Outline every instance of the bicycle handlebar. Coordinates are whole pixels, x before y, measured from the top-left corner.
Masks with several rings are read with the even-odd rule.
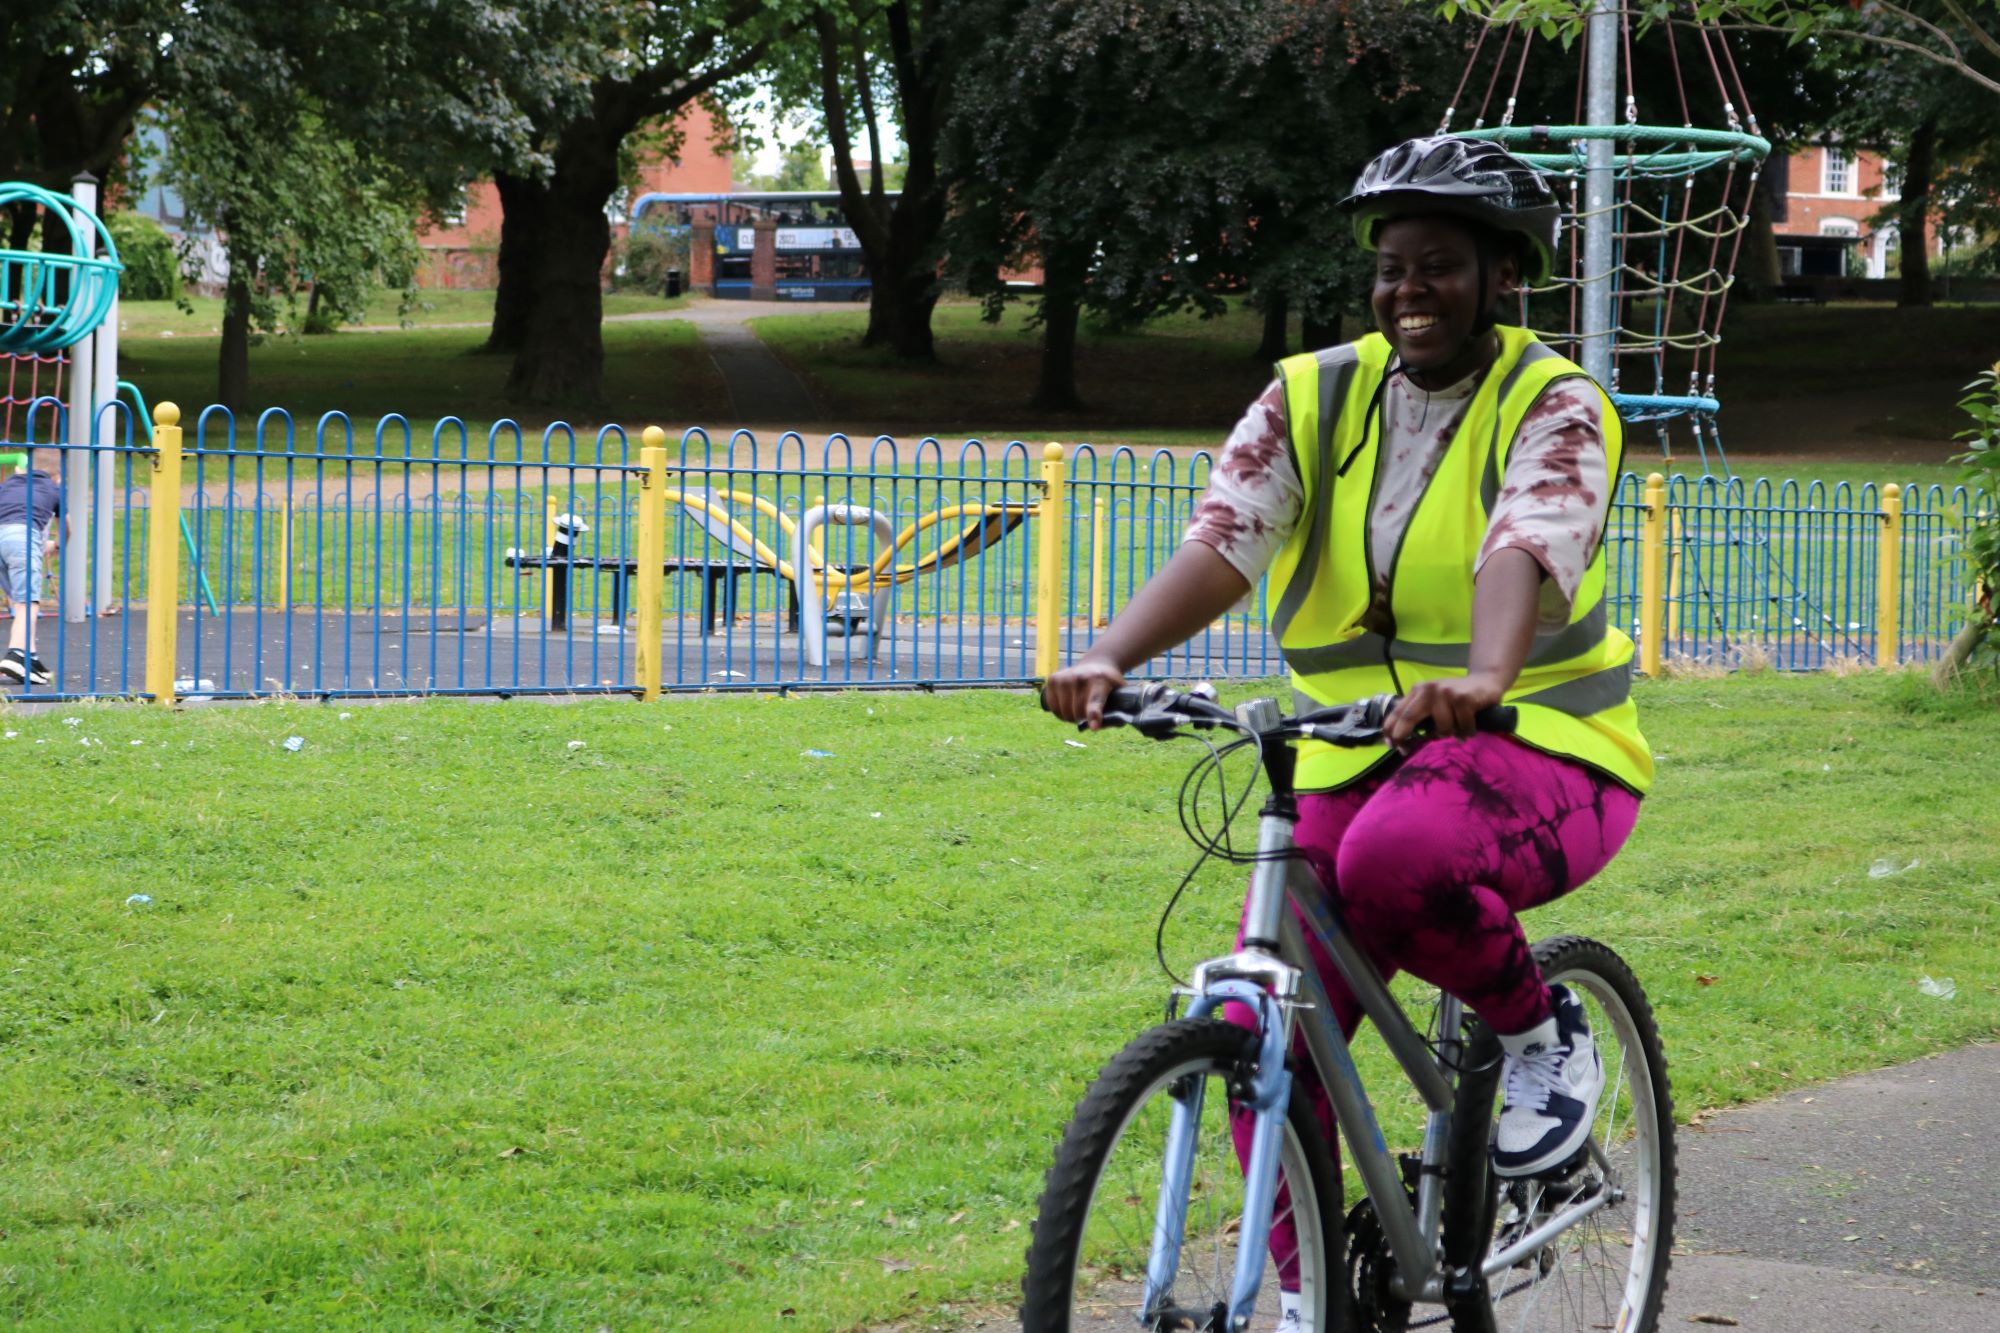
[[[1153,739],[1168,739],[1184,726],[1205,729],[1220,726],[1248,733],[1252,730],[1227,709],[1215,702],[1212,689],[1179,692],[1157,682],[1140,687],[1119,687],[1107,699],[1101,725],[1108,727],[1128,726]],[[1400,701],[1400,695],[1380,694],[1351,704],[1329,706],[1279,721],[1277,725],[1257,733],[1262,740],[1316,739],[1351,748],[1381,742],[1383,726]],[[1483,733],[1513,734],[1519,716],[1514,706],[1493,705],[1475,714],[1475,728]]]

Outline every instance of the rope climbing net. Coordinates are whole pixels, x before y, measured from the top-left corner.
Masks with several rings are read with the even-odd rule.
[[[0,447],[30,442],[49,443],[57,437],[59,411],[56,403],[63,399],[68,361],[67,352],[0,354]]]
[[[1537,35],[1534,29],[1500,21],[1481,29],[1438,131],[1500,142],[1547,176],[1566,212],[1551,280],[1522,294],[1522,321],[1555,349],[1583,362],[1586,293],[1594,285],[1609,284],[1609,389],[1628,426],[1652,424],[1663,456],[1674,457],[1676,436],[1691,442],[1704,467],[1728,471],[1717,426],[1716,369],[1723,319],[1769,141],[1761,137],[1740,73],[1718,26],[1696,17],[1693,8],[1636,40],[1630,10],[1617,14],[1623,113],[1616,124],[1585,124],[1590,44],[1579,43],[1582,52],[1568,124],[1520,123],[1521,97]],[[1642,124],[1634,41],[1653,71],[1668,74],[1680,125]],[[1608,142],[1613,187],[1594,209],[1588,201],[1591,145]],[[1692,96],[1683,69],[1683,43],[1694,46],[1714,85]],[[1586,236],[1602,222],[1611,241],[1596,264],[1587,262]],[[1721,128],[1698,126],[1698,111],[1719,111]]]

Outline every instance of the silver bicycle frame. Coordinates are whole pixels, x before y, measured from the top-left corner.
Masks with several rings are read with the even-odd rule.
[[[1229,1000],[1247,1001],[1264,1012],[1262,1049],[1250,1090],[1256,1116],[1228,1315],[1232,1330],[1248,1328],[1263,1273],[1275,1198],[1278,1141],[1284,1127],[1290,1081],[1282,1062],[1300,1011],[1306,1047],[1396,1262],[1391,1285],[1404,1300],[1441,1301],[1445,1284],[1440,1251],[1443,1173],[1450,1139],[1454,1088],[1449,1072],[1459,1062],[1462,1005],[1451,995],[1442,996],[1435,1053],[1388,991],[1378,971],[1339,926],[1318,877],[1293,853],[1295,820],[1268,812],[1260,818],[1257,856],[1243,918],[1244,946],[1238,953],[1199,964],[1191,976],[1189,1017],[1208,1017]],[[1411,1208],[1396,1158],[1391,1154],[1309,952],[1301,914],[1320,941],[1428,1109],[1415,1208]],[[1200,1114],[1198,1094],[1177,1106],[1170,1127],[1160,1209],[1149,1265],[1145,1309],[1168,1289],[1179,1262],[1181,1225],[1173,1186],[1185,1182]],[[1262,728],[1275,721],[1276,705],[1260,699],[1238,711],[1248,723]]]

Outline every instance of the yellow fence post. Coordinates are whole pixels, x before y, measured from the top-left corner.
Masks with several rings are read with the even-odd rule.
[[[154,412],[153,450],[148,517],[147,617],[145,678],[146,688],[156,704],[169,707],[175,703],[181,503],[182,439],[179,408],[172,402],[160,402]]]
[[[1889,483],[1882,491],[1882,524],[1878,540],[1876,612],[1876,661],[1878,666],[1893,667],[1898,664],[1898,648],[1900,633],[1900,591],[1902,512],[1902,494],[1899,484]]]
[[[637,539],[637,565],[634,596],[637,606],[635,673],[642,699],[651,702],[661,697],[663,657],[662,613],[664,580],[667,472],[664,430],[649,426],[642,435],[640,492]]]
[[[1091,623],[1094,628],[1108,624],[1106,575],[1108,544],[1107,504],[1101,497],[1093,504],[1093,545],[1091,599]]]
[[[1066,451],[1061,444],[1052,442],[1045,446],[1042,467],[1043,496],[1038,511],[1039,527],[1037,549],[1035,670],[1044,679],[1059,669],[1061,660],[1060,637],[1062,576],[1065,527],[1064,491]]]
[[[1659,677],[1663,663],[1663,624],[1666,542],[1666,483],[1662,474],[1654,473],[1648,476],[1645,488],[1641,551],[1642,561],[1641,594],[1640,671],[1650,677]]]
[[[291,500],[288,495],[283,501],[282,524],[280,539],[279,570],[279,586],[278,593],[280,607],[288,611],[291,606],[292,532],[293,516]]]
[[[557,506],[555,498],[552,493],[545,496],[545,523],[543,549],[544,553],[552,550],[555,539]],[[545,628],[551,628],[554,602],[553,593],[556,575],[553,569],[545,568],[544,578],[543,619]],[[546,486],[546,473],[544,480]]]

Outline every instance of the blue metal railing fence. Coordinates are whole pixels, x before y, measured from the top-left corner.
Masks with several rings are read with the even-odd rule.
[[[177,692],[218,697],[281,695],[627,693],[637,689],[636,551],[643,475],[637,438],[614,426],[586,438],[558,425],[532,439],[506,421],[479,437],[447,419],[420,441],[400,416],[361,429],[337,412],[304,428],[274,409],[247,427],[212,407],[187,432],[180,511]],[[1073,659],[1177,547],[1206,481],[1211,457],[1078,447],[1063,464],[1053,608],[1038,604],[1037,531],[1047,521],[1042,451],[1021,442],[759,439],[689,432],[668,449],[661,663],[665,689],[1026,683],[1047,659],[1036,647],[1051,627],[1059,661]],[[1675,477],[1666,488],[1665,657],[1728,666],[1759,657],[1784,670],[1877,662],[1877,554],[1885,513],[1878,488]],[[125,403],[107,404],[91,445],[36,445],[65,460],[82,449],[109,500],[76,513],[60,557],[89,565],[81,582],[52,575],[42,638],[54,680],[29,694],[134,696],[144,688],[149,435]],[[1929,486],[1902,495],[1896,660],[1934,660],[1965,621],[1969,590],[1959,544],[1966,522],[1994,514],[1993,496]],[[1261,678],[1281,673],[1262,586],[1190,643],[1148,665],[1145,675]],[[1604,536],[1613,621],[1639,637],[1644,481],[1628,474],[1612,499]],[[49,402],[57,440],[67,434],[60,403]],[[802,603],[812,620],[825,634],[798,633]],[[815,513],[816,535],[801,546],[801,526]]]

